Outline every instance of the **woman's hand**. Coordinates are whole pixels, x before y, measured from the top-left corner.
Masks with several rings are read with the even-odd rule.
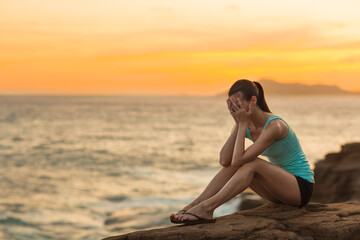
[[[247,124],[249,123],[251,114],[252,114],[253,107],[250,103],[249,106],[249,111],[246,110],[242,102],[241,102],[239,98],[236,98],[235,103],[234,101],[230,99],[231,102],[234,110],[235,110],[234,113],[235,117],[233,118],[236,118],[238,122],[242,123]]]
[[[232,103],[230,99],[227,99],[227,103],[228,109],[230,112],[230,113],[234,119],[235,123],[238,124],[239,122],[235,115],[235,110],[232,105]]]

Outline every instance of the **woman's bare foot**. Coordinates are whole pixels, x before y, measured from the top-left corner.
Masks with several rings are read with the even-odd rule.
[[[188,210],[187,212],[193,213],[202,218],[209,219],[213,219],[213,210],[211,211],[208,210],[203,203],[201,203],[189,209]],[[177,217],[176,218],[181,221],[186,220],[192,221],[194,220],[198,220],[195,216],[188,214],[183,214]]]

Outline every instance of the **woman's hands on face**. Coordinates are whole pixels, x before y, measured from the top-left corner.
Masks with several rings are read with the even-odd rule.
[[[237,118],[236,117],[235,113],[235,109],[233,108],[231,100],[228,98],[227,101],[228,111],[229,109],[230,113],[234,119],[235,123],[238,124],[239,122]]]
[[[230,99],[230,101],[234,110],[234,111],[232,114],[235,120],[236,121],[242,123],[247,124],[249,123],[251,114],[252,114],[253,108],[252,104],[249,104],[249,110],[247,111],[242,103],[239,98],[237,98],[234,100]]]

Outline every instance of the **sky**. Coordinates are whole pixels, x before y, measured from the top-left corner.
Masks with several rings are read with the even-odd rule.
[[[285,0],[224,0],[220,1],[210,0],[161,0],[4,0],[0,0],[0,94],[91,95],[213,95],[227,90],[238,79],[247,79],[254,81],[269,79],[285,83],[323,84],[335,85],[344,90],[360,91],[360,1],[354,0],[298,0],[291,1]]]

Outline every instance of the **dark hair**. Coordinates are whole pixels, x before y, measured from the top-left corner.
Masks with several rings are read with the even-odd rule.
[[[229,90],[228,95],[229,97],[235,93],[237,92],[241,92],[244,96],[245,100],[250,101],[252,96],[256,96],[257,98],[257,104],[259,108],[266,112],[271,112],[265,100],[264,93],[263,89],[260,83],[255,81],[251,81],[246,79],[242,79],[238,80],[233,84]]]

